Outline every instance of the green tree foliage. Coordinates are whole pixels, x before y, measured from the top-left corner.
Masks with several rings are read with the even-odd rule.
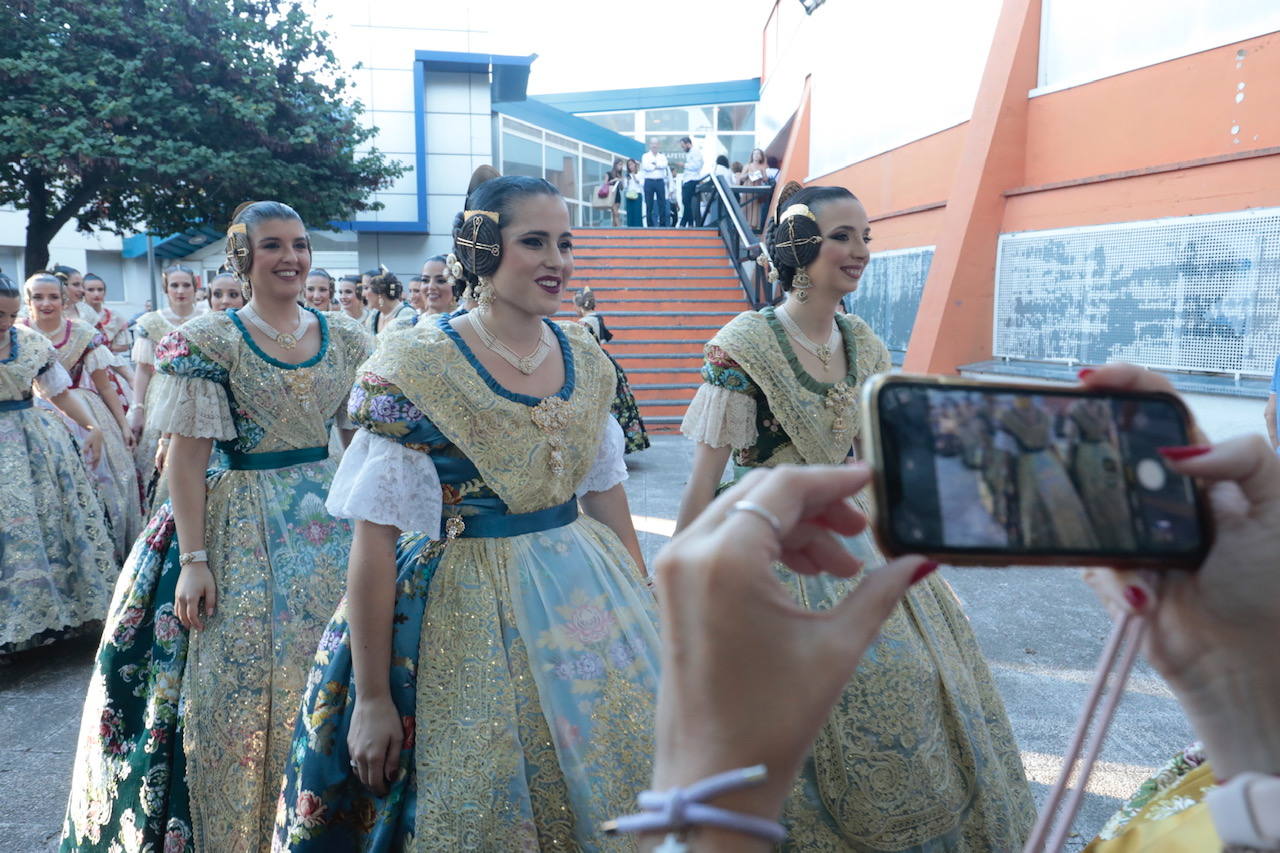
[[[293,205],[308,223],[317,225],[379,207],[365,199],[404,170],[378,152],[356,152],[375,132],[360,123],[361,105],[353,101],[325,33],[316,29],[299,3],[282,0],[6,0],[0,10],[0,203],[11,203],[28,213],[26,268],[47,266],[49,241],[73,218],[81,231],[102,229],[125,234],[145,225],[158,232],[179,231],[198,221],[223,226],[238,203],[252,199],[278,199]]]

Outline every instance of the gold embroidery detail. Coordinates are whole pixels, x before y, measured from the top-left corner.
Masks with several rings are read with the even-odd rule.
[[[830,430],[837,435],[846,431],[848,427],[848,417],[857,399],[857,395],[855,391],[842,381],[834,385],[826,394],[823,405],[827,409],[832,410],[835,414]]]
[[[528,513],[570,500],[593,463],[616,385],[616,372],[587,329],[576,323],[558,324],[569,339],[574,360],[575,387],[568,399],[550,398],[533,407],[494,392],[449,336],[433,324],[421,324],[380,342],[376,353],[362,368],[398,387],[478,469],[482,480],[500,496],[512,513]],[[558,470],[556,477],[530,476],[530,471]],[[558,433],[550,433],[540,425],[558,426]]]

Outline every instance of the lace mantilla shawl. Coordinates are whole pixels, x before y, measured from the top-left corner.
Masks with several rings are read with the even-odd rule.
[[[850,389],[846,404],[834,407],[827,407],[827,391],[833,386],[815,381],[804,382],[797,376],[798,366],[783,348],[778,332],[763,312],[742,312],[719,331],[705,347],[709,354],[714,346],[722,349],[742,367],[767,398],[772,411],[806,464],[838,464],[843,462],[860,433],[860,409],[857,394],[867,378],[888,368],[891,362],[886,347],[863,320],[853,315],[836,315],[851,367],[844,382]],[[837,417],[843,417],[844,429],[835,430]]]
[[[18,357],[8,363],[0,364],[0,400],[14,400],[31,397],[33,383],[39,375],[50,369],[57,361],[56,353],[50,341],[44,335],[21,326],[13,326]]]
[[[362,368],[362,373],[373,374],[398,387],[477,468],[487,485],[497,493],[513,513],[531,512],[569,500],[593,466],[618,379],[611,363],[587,330],[574,323],[555,324],[568,341],[572,360],[566,362],[566,386],[572,389],[557,415],[561,427],[547,432],[534,423],[538,408],[516,399],[490,384],[438,321],[419,325],[382,337],[375,354]],[[563,467],[557,474],[552,471],[549,435],[557,432],[562,440]],[[559,394],[543,402],[562,398]]]
[[[328,343],[323,356],[288,368],[268,360],[247,335],[243,334],[228,312],[217,311],[194,318],[166,336],[157,349],[157,370],[176,379],[175,408],[181,408],[184,401],[206,408],[214,398],[235,417],[239,450],[269,451],[320,446],[328,443],[328,424],[343,403],[354,380],[357,366],[366,358],[373,342],[353,321],[326,316]],[[186,424],[175,430],[187,435],[191,429],[207,437],[220,437],[212,427],[223,420],[205,416],[200,425]],[[185,396],[182,386],[193,383],[209,382],[221,387],[188,388]]]

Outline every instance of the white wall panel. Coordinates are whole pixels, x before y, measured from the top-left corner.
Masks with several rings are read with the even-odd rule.
[[[1123,0],[1044,0],[1039,77],[1040,89],[1056,90],[1279,30],[1280,26],[1280,3],[1275,0]]]

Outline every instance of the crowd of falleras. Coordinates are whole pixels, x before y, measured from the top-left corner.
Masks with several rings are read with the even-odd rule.
[[[767,772],[710,788],[716,794],[753,779],[761,796],[727,794],[702,830],[667,834],[660,807],[639,820],[640,845],[742,850],[779,841],[792,850],[986,851],[1019,849],[1036,817],[1018,747],[990,672],[957,599],[931,563],[906,557],[861,578],[857,569],[884,563],[864,526],[866,469],[851,463],[860,429],[852,391],[890,365],[887,349],[863,320],[838,310],[870,258],[868,213],[846,188],[789,185],[779,192],[765,247],[785,304],[740,314],[707,342],[701,384],[681,427],[696,446],[674,539],[651,580],[628,512],[625,454],[649,446],[624,374],[600,344],[610,337],[589,290],[574,293],[579,322],[555,322],[573,270],[568,207],[547,181],[499,175],[480,169],[454,225],[454,253],[427,261],[412,308],[391,273],[338,281],[311,268],[308,235],[297,213],[280,201],[242,204],[226,232],[227,270],[206,283],[207,307],[196,306],[197,277],[180,264],[164,271],[165,306],[130,323],[103,306],[104,282],[65,268],[0,283],[0,650],[10,655],[81,632],[102,630],[84,709],[62,839],[62,850],[632,850],[637,838],[601,829],[636,806],[637,792],[733,769],[726,756],[768,757]],[[1181,752],[1117,814],[1094,844],[1118,844],[1197,804],[1212,778],[1201,747]],[[1110,367],[1090,382],[1144,382]],[[1211,477],[1208,461],[1174,463]]]

